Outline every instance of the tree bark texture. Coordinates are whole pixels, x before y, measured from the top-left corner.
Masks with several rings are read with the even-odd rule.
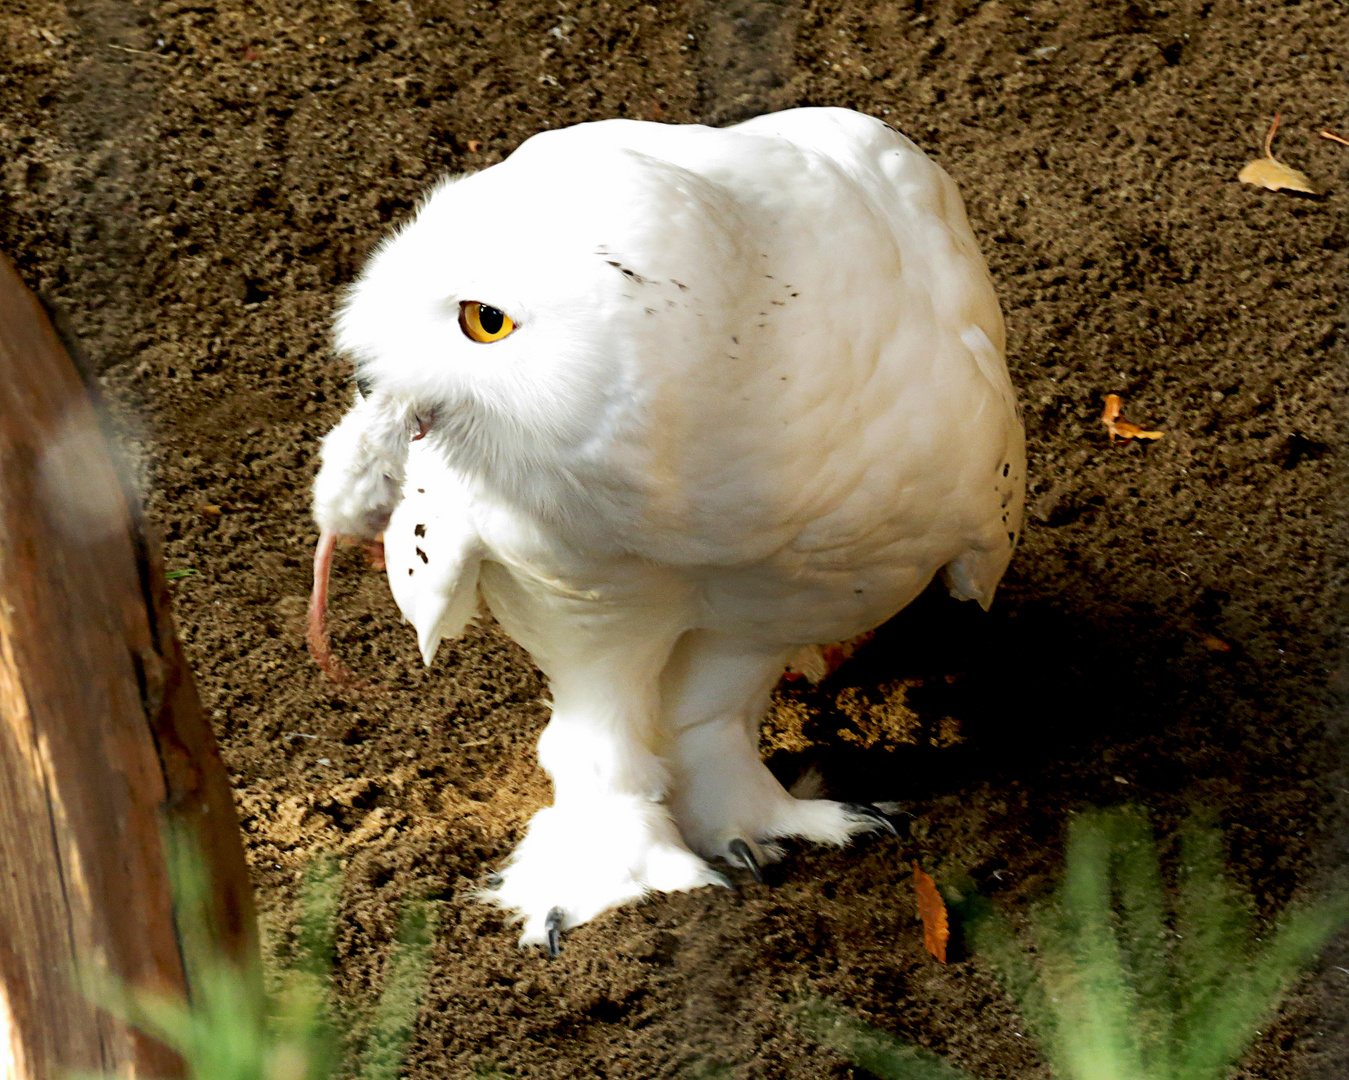
[[[180,1076],[182,1067],[175,1055],[90,1003],[79,986],[80,977],[100,968],[120,983],[187,992],[161,835],[165,824],[184,825],[201,846],[211,879],[211,923],[225,950],[247,966],[257,960],[256,924],[240,833],[223,765],[174,629],[162,558],[104,442],[98,411],[41,306],[0,254],[0,1076],[28,1080],[64,1080],[71,1071],[104,1071],[144,1077]]]

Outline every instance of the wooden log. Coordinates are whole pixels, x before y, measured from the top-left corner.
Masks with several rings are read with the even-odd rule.
[[[256,921],[239,828],[223,766],[174,629],[161,555],[104,443],[97,409],[39,303],[0,254],[0,1076],[28,1080],[65,1080],[72,1071],[103,1071],[145,1077],[182,1075],[177,1056],[89,1003],[77,980],[98,967],[125,984],[188,991],[160,835],[166,823],[183,824],[199,840],[212,881],[213,930],[231,956],[255,968],[257,958]]]

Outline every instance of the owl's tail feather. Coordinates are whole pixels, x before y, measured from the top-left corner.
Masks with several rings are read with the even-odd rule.
[[[349,669],[332,653],[327,624],[327,611],[329,582],[333,557],[338,537],[334,531],[323,530],[320,534],[314,557],[313,583],[308,611],[307,638],[309,652],[319,667],[330,680],[342,688],[354,691],[366,691],[370,689],[368,685],[355,677]]]
[[[975,600],[986,612],[991,606],[996,588],[1010,560],[1011,548],[1010,544],[1005,549],[992,551],[971,549],[942,568],[941,572],[943,580],[952,596],[959,600]],[[1013,544],[1015,538],[1009,534]]]

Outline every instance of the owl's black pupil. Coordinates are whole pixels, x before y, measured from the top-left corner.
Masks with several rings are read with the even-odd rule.
[[[499,333],[504,324],[505,317],[503,311],[487,305],[480,305],[479,312],[479,321],[482,328],[487,334],[492,335]]]

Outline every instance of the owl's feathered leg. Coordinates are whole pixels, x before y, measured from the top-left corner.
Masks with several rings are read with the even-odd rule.
[[[768,705],[771,692],[793,648],[752,648],[725,634],[697,630],[682,637],[662,678],[662,716],[674,743],[668,758],[672,782],[669,801],[679,828],[691,848],[707,857],[718,857],[755,872],[757,864],[781,857],[777,839],[795,837],[818,843],[843,845],[859,833],[893,828],[875,808],[820,799],[797,799],[785,790],[764,764],[758,752],[758,725]]]
[[[657,708],[657,683],[674,635],[653,634],[650,627],[579,616],[565,622],[564,632],[550,634],[545,642],[529,632],[529,625],[540,626],[537,608],[523,610],[492,591],[493,569],[487,575],[489,601],[509,632],[519,631],[550,681],[554,713],[539,742],[538,759],[554,783],[554,804],[535,813],[523,839],[484,897],[516,912],[523,921],[521,944],[538,943],[554,951],[560,932],[653,891],[671,892],[727,882],[687,847],[664,802],[669,777],[652,744]]]

